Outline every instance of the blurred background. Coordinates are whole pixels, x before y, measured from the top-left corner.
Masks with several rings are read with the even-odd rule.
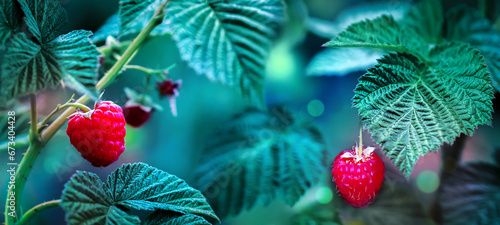
[[[249,106],[248,101],[240,97],[237,91],[223,85],[212,83],[203,76],[199,76],[181,60],[174,42],[169,36],[151,38],[141,49],[131,63],[157,69],[164,68],[174,63],[178,65],[167,75],[172,79],[182,79],[183,84],[177,102],[178,117],[171,116],[168,99],[159,99],[156,93],[151,93],[152,97],[166,109],[162,112],[155,112],[149,122],[138,130],[127,126],[126,149],[118,161],[105,168],[95,168],[82,158],[70,143],[63,127],[44,150],[35,165],[26,187],[22,205],[29,208],[42,202],[60,198],[64,184],[77,169],[96,173],[103,179],[123,163],[144,162],[193,183],[193,172],[199,164],[208,159],[202,157],[202,152],[207,136],[218,126]],[[296,117],[313,121],[320,129],[326,141],[329,154],[329,165],[340,151],[352,148],[358,139],[359,123],[357,111],[351,104],[357,80],[368,66],[354,72],[350,71],[342,76],[307,76],[307,66],[316,54],[322,50],[321,45],[329,40],[328,35],[332,37],[356,19],[355,14],[361,10],[374,9],[399,16],[413,2],[396,0],[382,1],[365,0],[288,0],[288,19],[268,59],[265,89],[265,98],[268,106],[283,105]],[[405,181],[389,160],[385,158],[388,169],[387,178],[378,201],[389,191],[400,193],[410,199],[403,201],[422,207],[423,211],[414,212],[412,216],[424,218],[426,213],[431,212],[440,183],[441,151],[429,153],[420,159],[412,173],[409,182]],[[82,29],[96,31],[118,8],[118,0],[61,0],[62,4],[67,11],[69,20],[65,30]],[[498,93],[494,101],[495,111],[492,126],[479,126],[473,137],[465,138],[465,148],[460,162],[481,161],[493,163],[492,152],[499,147],[500,127],[499,102]],[[301,201],[316,201],[321,204],[337,204],[343,224],[370,224],[369,220],[359,217],[337,195],[331,181],[330,169],[326,169],[322,183],[311,189]],[[267,207],[256,207],[224,222],[228,224],[288,224],[292,208],[277,200]],[[123,90],[124,86],[140,91],[145,81],[142,72],[128,70],[123,73],[118,81],[105,90],[104,99],[123,105],[126,100]],[[39,97],[39,113],[46,116],[58,103],[64,103],[73,92],[59,88],[44,91]],[[32,224],[65,224],[63,209],[53,208],[36,217]],[[478,8],[478,1],[444,1],[444,8],[463,3]],[[4,203],[7,185],[0,185],[0,200]],[[0,183],[7,184],[7,173],[1,172]],[[369,133],[365,132],[364,143],[371,144]],[[2,172],[7,169],[5,164],[0,164]],[[420,224],[431,223],[423,218]],[[7,153],[1,152],[1,158],[7,157]],[[17,149],[18,158],[23,150]],[[374,212],[365,211],[366,216]]]

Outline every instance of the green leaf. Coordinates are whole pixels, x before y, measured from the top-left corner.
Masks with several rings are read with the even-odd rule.
[[[310,206],[305,207],[301,209],[293,216],[291,220],[293,225],[341,225],[343,224],[336,207],[333,201],[329,202],[331,203],[326,204],[322,204],[316,203]]]
[[[131,40],[137,36],[146,24],[138,23],[134,23],[135,25],[126,29],[125,33],[120,33],[120,18],[118,12],[107,19],[105,23],[101,26],[91,38],[94,44],[102,45],[106,40],[110,36],[114,38],[122,41]],[[171,30],[170,29],[170,25],[166,19],[161,24],[157,25],[150,34],[151,37],[162,36],[170,34]]]
[[[59,1],[55,0],[18,0],[25,15],[25,20],[26,24],[31,32],[40,43],[46,43],[53,40],[57,35],[59,30],[65,25],[67,18],[66,13]]]
[[[425,63],[410,55],[402,53],[388,55],[383,58],[360,79],[353,100],[353,105],[357,108],[364,124],[370,131],[374,140],[383,147],[383,151],[401,171],[408,178],[418,158],[430,151],[436,151],[444,143],[452,143],[456,137],[462,133],[471,135],[478,125],[489,124],[491,119],[493,93],[489,74],[479,51],[464,43],[448,43],[436,46],[430,53],[430,61]]]
[[[211,224],[202,217],[190,214],[181,214],[169,212],[167,211],[159,210],[154,213],[148,216],[145,221],[144,225],[154,225],[158,224],[167,225],[176,225],[180,224],[185,225],[209,225]]]
[[[401,19],[409,6],[406,2],[399,2],[396,4],[393,2],[382,2],[372,3],[374,2],[353,6],[341,11],[336,17],[336,20],[332,22],[323,20],[316,18],[308,18],[308,26],[311,32],[321,37],[329,39],[337,35],[351,25],[351,24],[361,22],[364,20],[368,19],[372,20],[383,15],[390,15],[397,21]]]
[[[152,17],[163,1],[164,0],[120,0],[119,14],[120,26],[120,34],[126,34],[134,31],[139,27],[145,27],[148,22]]]
[[[496,165],[479,162],[475,162],[459,166],[455,172],[443,179],[439,195],[438,194],[443,214],[443,224],[451,224],[455,225],[476,224],[480,225],[497,224],[500,219],[500,180],[497,178],[500,173],[500,168],[497,163]]]
[[[15,33],[17,29],[21,26],[22,22],[22,15],[21,11],[17,2],[12,0],[0,0],[0,46],[5,44]]]
[[[31,117],[30,116],[30,109],[29,105],[24,105],[14,100],[11,100],[0,106],[0,121],[5,121],[0,126],[0,135],[5,138],[0,141],[0,146],[7,146],[10,141],[8,138],[9,137],[8,133],[12,130],[8,128],[12,125],[7,122],[13,121],[12,119],[8,119],[9,115],[8,114],[9,111],[15,111],[15,121],[14,125],[15,137],[15,142],[19,142],[19,140],[28,136],[29,134]]]
[[[438,43],[442,40],[443,34],[442,28],[444,20],[443,9],[439,0],[424,0],[419,2],[408,10],[403,19],[402,24],[407,27],[413,29],[416,33],[421,35],[427,42],[434,43]]]
[[[382,16],[373,20],[367,20],[353,24],[330,41],[323,45],[326,47],[357,47],[378,48],[390,51],[405,53],[411,53],[417,55],[427,53],[428,47],[422,37],[415,33],[414,33],[412,29],[408,29],[398,24],[392,16],[382,15]]]
[[[317,54],[311,61],[307,67],[307,75],[312,76],[321,76],[325,75],[330,76],[343,76],[353,72],[365,70],[370,67],[376,64],[378,58],[382,57],[382,51],[377,51],[373,49],[355,48],[345,48],[339,49],[335,48],[333,49],[326,49]]]
[[[61,203],[62,208],[66,211],[66,221],[70,224],[114,224],[113,221],[118,221],[118,225],[121,218],[115,218],[115,216],[121,217],[131,224],[137,224],[137,220],[133,215],[124,216],[126,213],[118,209],[127,208],[132,208],[140,210],[149,210],[153,211],[159,209],[172,211],[182,213],[193,213],[218,219],[200,192],[190,187],[182,180],[177,177],[142,163],[137,163],[133,164],[126,164],[116,170],[108,176],[106,183],[104,183],[94,174],[83,172],[77,172],[64,187]]]
[[[4,100],[16,97],[16,96],[32,92],[36,92],[45,88],[46,87],[57,85],[63,74],[62,68],[57,64],[57,56],[51,51],[43,48],[26,37],[24,33],[21,33],[14,35],[8,43],[2,66],[2,73],[1,78],[3,81],[2,94]]]
[[[86,94],[93,99],[97,99],[95,86],[97,82],[98,57],[100,54],[96,48],[90,41],[89,37],[92,33],[90,31],[76,30],[64,35],[59,36],[48,44],[49,47],[58,58],[58,63],[63,69],[65,73],[63,80],[64,84],[75,90],[81,94]]]
[[[493,87],[495,87],[497,91],[500,91],[500,34],[499,32],[490,21],[485,18],[476,10],[464,5],[461,5],[449,11],[446,15],[446,38],[450,40],[458,40],[467,42],[479,49],[484,57],[489,70],[492,76]]]
[[[22,33],[15,35],[8,44],[2,69],[2,73],[1,77],[4,81],[2,95],[6,99],[13,98],[23,94],[40,91],[45,88],[57,85],[62,78],[67,85],[82,94],[89,94],[90,97],[95,97],[95,87],[99,53],[88,37],[92,33],[88,31],[77,30],[58,37],[42,45],[40,45],[30,40]]]
[[[279,198],[289,205],[294,205],[307,189],[318,182],[326,170],[326,150],[319,131],[309,124],[295,124],[289,115],[279,110],[275,109],[269,114],[251,110],[235,117],[214,132],[206,146],[206,152],[205,159],[210,159],[200,166],[196,173],[197,185],[207,198],[218,214],[223,217],[240,213],[242,210],[249,209],[258,204],[268,205],[272,201]]]
[[[284,12],[281,0],[256,0],[252,1],[240,0],[223,1],[215,0],[195,0],[191,1],[173,0],[169,3],[167,10],[167,17],[171,22],[173,35],[181,55],[198,74],[203,74],[211,80],[235,87],[246,97],[263,107],[263,85],[265,78],[265,65],[273,38],[276,34],[277,28]]]
[[[340,210],[351,220],[360,221],[359,224],[382,225],[399,225],[403,224],[408,225],[431,225],[435,224],[414,194],[413,194],[409,185],[402,185],[401,183],[392,187],[384,186],[382,188],[374,203],[367,207],[363,208],[354,208],[344,203],[341,204],[345,207]]]

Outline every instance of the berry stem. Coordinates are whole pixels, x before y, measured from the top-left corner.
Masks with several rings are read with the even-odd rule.
[[[75,107],[71,106],[67,109],[47,127],[41,135],[38,132],[36,116],[36,100],[33,93],[31,101],[32,113],[30,140],[30,145],[16,171],[15,177],[16,181],[14,192],[14,185],[9,190],[7,195],[5,213],[5,225],[14,225],[17,220],[22,214],[20,211],[21,206],[20,202],[24,188],[25,183],[35,161],[41,150],[45,145],[63,125],[68,117],[75,111]],[[96,89],[99,91],[108,86],[121,72],[123,68],[133,57],[154,28],[162,22],[165,14],[165,7],[170,0],[164,0],[148,23],[134,40],[121,57],[96,85]],[[14,218],[9,215],[9,208],[11,193],[13,193],[15,198],[15,206],[16,210]],[[75,103],[83,104],[90,99],[88,95],[82,95]]]
[[[74,107],[75,109],[79,109],[85,112],[89,112],[91,109],[88,107],[80,103],[76,103],[72,102],[73,98],[72,96],[71,99],[69,101],[62,105],[59,104],[44,120],[38,127],[38,132],[40,132],[54,115],[63,109],[70,107]]]
[[[147,74],[146,79],[144,91],[142,94],[142,96],[140,100],[140,104],[144,104],[145,99],[146,99],[150,84],[151,76],[153,74]]]
[[[19,225],[26,224],[32,217],[36,215],[40,212],[46,209],[48,209],[59,206],[61,200],[53,200],[51,201],[45,202],[38,205],[37,205],[26,212],[22,217],[17,223],[17,225]]]
[[[360,159],[362,157],[362,153],[363,145],[362,141],[363,127],[361,123],[360,122],[359,138],[359,145],[357,149],[356,150],[357,155]]]

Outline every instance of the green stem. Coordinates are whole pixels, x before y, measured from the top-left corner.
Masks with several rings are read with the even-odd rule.
[[[36,94],[31,94],[31,106],[30,145],[25,155],[22,159],[20,164],[15,173],[14,178],[15,183],[9,187],[7,195],[6,203],[5,216],[5,225],[13,225],[22,214],[20,205],[22,196],[22,192],[24,188],[28,175],[32,168],[33,163],[39,154],[42,147],[39,134],[37,128],[37,119],[36,98]],[[11,210],[10,206],[14,206],[14,211]],[[13,201],[9,201],[10,198]]]
[[[40,125],[38,128],[38,132],[39,131],[46,125],[44,124],[48,124],[49,120],[57,113],[63,109],[65,108],[74,107],[75,109],[79,109],[83,111],[83,112],[87,112],[91,111],[91,109],[85,105],[84,105],[80,103],[72,103],[71,100],[66,103],[62,105],[59,104],[44,120]]]
[[[40,136],[37,129],[36,110],[36,101],[32,94],[32,114],[30,138],[30,145],[17,170],[15,176],[16,181],[15,188],[13,187],[9,188],[6,201],[5,218],[5,225],[13,225],[21,214],[20,209],[20,202],[25,183],[31,171],[33,165],[42,148],[49,141],[65,122],[67,117],[71,115],[75,111],[75,107],[70,107],[61,114]],[[101,90],[109,85],[121,71],[125,65],[129,62],[155,27],[162,22],[164,15],[164,9],[169,0],[165,0],[160,6],[148,23],[127,49],[122,56],[96,85],[97,90]],[[10,203],[9,198],[13,195],[15,198],[16,217],[9,216],[9,209],[8,207]],[[90,99],[86,94],[77,100],[76,103],[83,104]]]
[[[169,2],[166,0],[162,4],[151,19],[143,30],[139,34],[136,39],[132,42],[123,55],[96,85],[98,92],[108,86],[121,71],[125,65],[129,62],[144,41],[149,35],[154,28],[156,26],[162,22],[164,16],[164,12],[163,8]],[[65,122],[67,117],[71,115],[75,110],[74,108],[68,108],[42,133],[42,139],[43,143],[47,143],[53,136],[57,131]],[[86,94],[75,102],[83,104],[90,99]]]
[[[151,74],[147,74],[145,86],[145,89],[143,93],[140,101],[142,101],[139,103],[143,104],[145,100],[149,89],[151,77]]]
[[[46,202],[45,202],[38,205],[32,208],[25,213],[17,223],[17,225],[19,225],[26,224],[32,217],[36,215],[40,212],[46,209],[50,209],[51,208],[56,207],[60,204],[61,200],[54,200]]]

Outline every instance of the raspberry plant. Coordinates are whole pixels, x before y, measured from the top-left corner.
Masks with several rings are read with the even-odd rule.
[[[462,4],[447,10],[438,0],[424,0],[411,6],[405,4],[393,11],[385,5],[349,11],[334,25],[309,17],[303,1],[259,0],[119,0],[119,11],[110,17],[96,33],[84,30],[60,32],[69,16],[58,0],[0,0],[1,104],[16,112],[16,141],[1,143],[1,149],[28,147],[15,173],[16,186],[10,186],[6,196],[5,225],[28,224],[40,211],[57,206],[63,208],[67,224],[196,224],[231,223],[232,219],[253,210],[280,202],[290,216],[279,220],[286,224],[340,224],[350,217],[376,224],[491,224],[498,220],[498,154],[496,164],[472,163],[458,166],[455,171],[443,169],[441,186],[436,197],[442,215],[430,217],[406,183],[420,157],[439,149],[459,160],[465,136],[471,136],[479,126],[491,124],[495,91],[500,91],[500,35],[491,20],[490,0],[481,1],[481,11]],[[362,202],[346,189],[338,188],[339,193],[356,207],[371,205],[363,209],[347,207],[339,201],[311,202],[310,192],[336,189],[326,176],[334,160],[329,148],[340,151],[342,147],[329,145],[316,126],[282,107],[271,107],[273,98],[264,98],[267,60],[275,41],[280,50],[287,52],[301,44],[308,30],[317,35],[331,40],[323,45],[328,48],[314,57],[306,71],[311,75],[344,75],[370,67],[360,79],[355,89],[352,105],[358,110],[363,129],[367,129],[377,147],[390,160],[385,162],[386,178],[382,184],[384,165],[370,147],[366,154],[377,160],[377,168],[365,167],[377,171],[376,185],[372,187],[362,182],[357,188],[374,191],[364,193]],[[175,65],[161,65],[159,70],[130,63],[148,40],[166,36],[173,40],[180,56],[179,65],[183,62],[197,74],[234,89],[251,107],[216,128],[206,142],[194,175],[193,187],[177,176],[140,162],[131,162],[120,166],[114,163],[123,152],[124,119],[132,127],[139,129],[162,113],[162,100],[167,98],[172,116],[183,115],[175,103],[186,80],[170,76]],[[91,172],[75,171],[62,190],[61,199],[45,202],[28,209],[21,205],[26,184],[37,159],[49,142],[69,120],[67,132],[71,143],[92,165],[117,167],[104,181]],[[128,70],[139,70],[143,75],[133,81],[145,80],[142,89],[121,87],[128,101],[122,106],[124,117],[103,113],[87,121],[88,103],[108,96],[102,92]],[[39,95],[47,89],[63,86],[80,98],[72,97],[41,119]],[[346,184],[355,184],[356,178],[336,166],[333,177],[352,178]],[[404,181],[394,184],[389,178],[401,175]],[[4,138],[11,129],[6,125],[0,131]],[[29,107],[18,103],[28,98]],[[1,112],[0,118],[6,119],[9,114]],[[479,207],[478,216],[469,216]],[[197,99],[182,99],[195,104]],[[346,179],[336,181],[338,187]],[[450,167],[443,161],[443,168]]]

